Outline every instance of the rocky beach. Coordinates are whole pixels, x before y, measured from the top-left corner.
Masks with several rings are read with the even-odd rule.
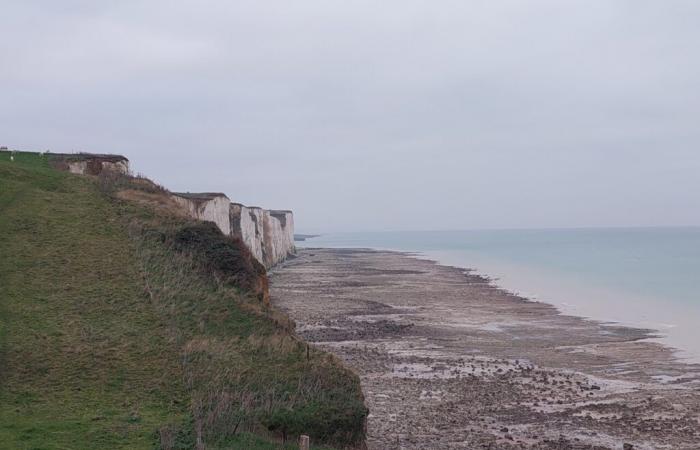
[[[525,299],[501,289],[489,280],[459,268],[444,266],[404,253],[358,249],[305,249],[273,271],[271,279],[271,303],[291,316],[301,337],[337,356],[359,374],[370,415],[366,424],[369,449],[700,449],[700,365],[677,361],[672,350],[648,339],[656,332],[563,315],[550,305]]]

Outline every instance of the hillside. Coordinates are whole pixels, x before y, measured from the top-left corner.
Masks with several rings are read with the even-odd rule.
[[[16,449],[216,448],[278,448],[282,439],[293,441],[299,433],[311,434],[312,441],[337,448],[361,446],[364,435],[365,409],[357,377],[328,355],[311,349],[294,335],[290,320],[266,306],[266,275],[241,242],[223,236],[213,225],[186,219],[170,208],[162,189],[143,179],[78,176],[51,170],[44,155],[17,152],[12,163],[7,152],[0,152],[0,447]]]

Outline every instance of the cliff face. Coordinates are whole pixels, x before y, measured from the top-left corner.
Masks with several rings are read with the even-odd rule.
[[[235,203],[230,203],[230,219],[232,230],[232,235],[241,239],[258,261],[262,263],[265,259],[263,253],[264,240],[263,219],[263,210],[255,207],[247,207],[241,204]]]
[[[265,235],[270,237],[264,240],[264,258],[269,262],[285,260],[290,250],[294,248],[293,233],[293,220],[291,211],[265,210],[263,218],[263,227]]]
[[[224,235],[239,238],[258,262],[269,268],[284,260],[295,252],[293,215],[291,211],[281,210],[266,210],[256,207],[248,207],[239,203],[232,203],[224,193],[172,193],[171,198],[188,216],[200,220],[214,223]],[[121,155],[110,155],[79,153],[77,154],[50,154],[49,157],[52,165],[58,169],[84,175],[98,175],[107,170],[129,175],[129,160]]]
[[[72,173],[84,175],[99,175],[102,171],[107,170],[125,174],[129,174],[129,161],[126,157],[119,155],[107,155],[82,153],[74,154],[60,154],[52,153],[47,155],[52,165],[58,169],[68,171]]]
[[[231,225],[229,217],[229,207],[230,201],[227,196],[221,193],[174,193],[173,198],[179,205],[186,209],[191,217],[201,220],[215,223],[225,235],[231,235]]]
[[[177,203],[183,207],[191,217],[198,219],[215,223],[224,234],[239,238],[246,246],[254,257],[267,268],[274,266],[293,254],[295,250],[293,236],[293,215],[291,211],[266,210],[256,207],[250,207],[237,203],[233,203],[222,193],[174,193],[173,197]]]

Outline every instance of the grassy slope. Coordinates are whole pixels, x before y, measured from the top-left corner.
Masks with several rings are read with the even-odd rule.
[[[11,164],[7,153],[0,152],[0,448],[155,448],[166,440],[171,448],[191,448],[197,436],[213,448],[280,448],[248,433],[270,437],[307,431],[316,440],[340,445],[359,441],[365,412],[357,379],[326,355],[313,351],[307,356],[305,346],[280,326],[283,321],[223,278],[211,274],[198,249],[174,245],[184,228],[194,226],[159,216],[149,209],[108,199],[90,179],[52,171],[40,155],[19,153]]]
[[[88,180],[51,171],[41,158],[20,154],[14,164],[0,161],[0,268],[2,383],[0,397],[0,442],[9,448],[85,448],[88,439],[92,448],[144,448],[152,445],[157,424],[174,420],[184,412],[173,405],[173,400],[184,399],[185,393],[178,376],[177,351],[167,340],[143,294],[134,265],[134,251],[113,210]]]

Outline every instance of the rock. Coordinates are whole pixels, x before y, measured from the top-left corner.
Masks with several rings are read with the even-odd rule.
[[[231,235],[231,230],[229,212],[230,201],[226,195],[222,193],[173,193],[172,198],[186,211],[189,216],[199,220],[214,222],[224,235]]]
[[[52,166],[60,170],[68,171],[75,174],[86,175],[99,175],[105,170],[125,174],[129,174],[129,160],[125,157],[121,155],[92,154],[90,153],[76,153],[74,154],[52,154],[50,162]]]
[[[293,215],[291,211],[273,210],[266,210],[256,207],[247,207],[238,203],[232,203],[224,193],[173,193],[172,197],[187,215],[196,219],[215,223],[224,235],[240,239],[256,259],[267,268],[271,267],[294,255],[295,247],[293,238],[294,230]]]
[[[634,449],[634,445],[629,443],[624,443],[623,446],[623,450],[632,450]]]

